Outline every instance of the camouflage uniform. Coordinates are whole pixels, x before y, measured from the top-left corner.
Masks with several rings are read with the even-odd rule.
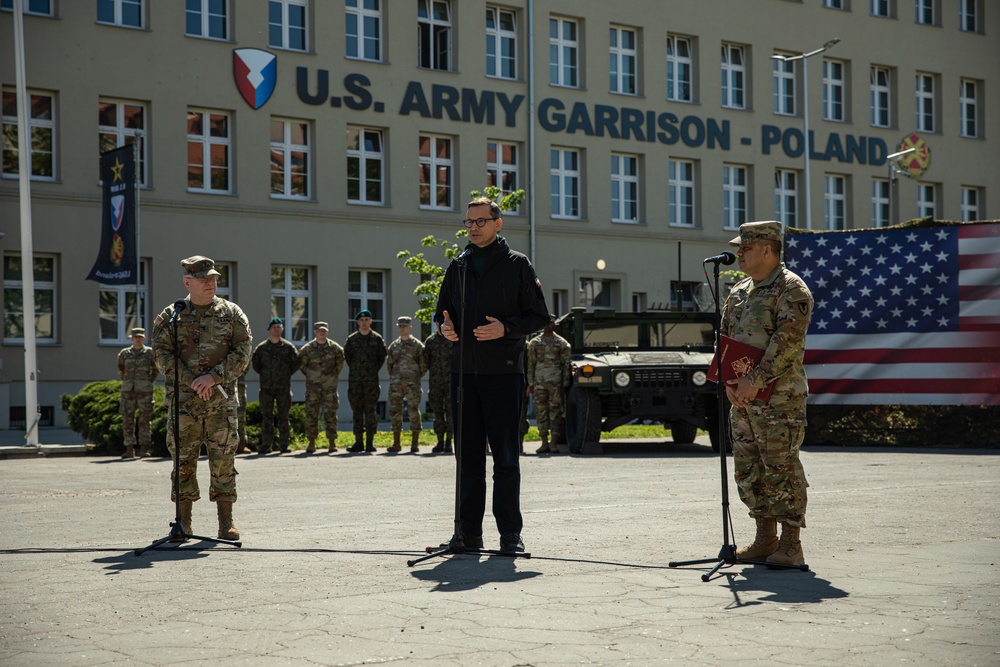
[[[422,429],[422,421],[420,407],[422,397],[421,378],[429,370],[424,355],[424,346],[417,338],[411,337],[407,341],[399,337],[388,346],[386,363],[389,374],[389,412],[392,432],[400,432],[402,428],[402,413],[404,397],[408,405],[410,431],[417,435]]]
[[[127,452],[131,452],[136,444],[136,412],[138,409],[138,443],[143,455],[147,454],[151,444],[150,427],[153,411],[153,383],[159,373],[155,365],[152,347],[144,345],[138,349],[132,346],[122,349],[117,358],[118,373],[122,381],[120,405],[124,442]]]
[[[357,332],[351,334],[346,341],[344,347],[345,360],[349,368],[348,389],[348,397],[353,415],[353,429],[357,443],[361,441],[363,434],[367,431],[368,442],[372,444],[378,424],[376,408],[380,392],[378,373],[384,362],[387,354],[387,349],[382,336],[372,329],[367,336]]]
[[[721,333],[766,352],[757,367],[746,376],[754,387],[763,388],[773,379],[778,379],[770,403],[754,400],[747,409],[732,407],[730,417],[734,456],[734,475],[740,496],[753,518],[774,518],[784,524],[804,528],[808,485],[799,457],[799,449],[803,441],[806,419],[807,382],[803,366],[805,339],[813,308],[812,294],[800,277],[780,265],[759,283],[748,277],[736,284],[727,298],[722,315]]]
[[[324,345],[314,338],[299,350],[300,369],[306,378],[305,419],[306,436],[312,445],[319,433],[318,421],[322,410],[327,438],[332,449],[337,437],[339,398],[338,390],[339,378],[345,359],[344,350],[339,344],[328,338]]]
[[[424,350],[423,354],[428,371],[428,406],[434,415],[434,431],[438,438],[439,445],[443,445],[445,440],[450,447],[453,430],[449,408],[451,361],[453,343],[443,336],[439,331],[436,331],[424,341]]]
[[[234,457],[237,446],[237,380],[246,370],[251,354],[251,334],[248,320],[238,305],[216,296],[209,306],[202,308],[193,305],[188,297],[186,307],[176,320],[180,363],[178,367],[180,447],[179,462],[180,501],[195,501],[201,498],[195,469],[202,445],[206,445],[211,476],[210,500],[233,502],[237,499]],[[172,328],[169,323],[174,309],[171,304],[155,318],[151,341],[156,365],[166,378],[167,402],[169,408],[167,442],[170,453],[174,456],[174,379],[175,371]],[[215,377],[217,384],[210,400],[203,400],[190,385],[196,378],[209,373]],[[175,501],[172,484],[171,499]]]
[[[550,335],[542,334],[531,340],[527,349],[527,383],[531,387],[536,411],[537,426],[541,436],[547,436],[551,428],[553,432],[562,432],[565,418],[565,407],[564,392],[569,379],[571,352],[569,343],[557,334]]]
[[[246,379],[246,372],[238,378],[237,382],[238,406],[237,412],[238,430],[238,446],[237,453],[243,453],[249,449],[246,433],[247,390]]]
[[[259,401],[262,419],[261,430],[261,441],[258,453],[266,454],[272,450],[277,430],[279,452],[288,452],[290,436],[289,411],[291,406],[291,377],[299,369],[298,349],[289,341],[283,338],[277,343],[272,343],[269,338],[260,343],[254,350],[252,356],[252,367],[260,376]]]

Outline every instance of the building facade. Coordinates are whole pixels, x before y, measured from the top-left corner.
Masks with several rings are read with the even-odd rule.
[[[24,0],[25,55],[32,148],[31,185],[39,397],[44,424],[64,425],[58,397],[94,380],[115,378],[115,356],[133,326],[147,326],[162,307],[183,296],[179,261],[195,253],[211,256],[223,273],[219,292],[244,307],[259,342],[272,315],[286,318],[286,336],[299,344],[311,338],[311,321],[330,321],[332,338],[343,343],[360,307],[373,311],[376,329],[392,340],[394,317],[415,311],[417,281],[395,255],[404,248],[444,264],[438,249],[420,247],[423,237],[456,238],[470,192],[491,185],[528,193],[520,209],[505,214],[502,234],[534,261],[551,310],[560,314],[577,305],[623,309],[690,308],[705,276],[701,258],[719,253],[744,220],[777,219],[793,227],[854,230],[922,216],[962,220],[997,218],[1000,115],[995,113],[1000,77],[1000,9],[986,0],[627,0],[612,3],[593,0],[197,0]],[[0,199],[4,284],[0,385],[0,429],[23,426],[25,400],[12,0],[0,0],[3,166]],[[138,141],[140,283],[115,287],[84,280],[99,248],[101,215],[100,152]],[[886,156],[915,147],[898,161]]]

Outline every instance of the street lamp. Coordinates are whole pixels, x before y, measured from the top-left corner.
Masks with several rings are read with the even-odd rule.
[[[916,146],[908,149],[887,155],[886,158],[889,171],[888,225],[897,224],[893,218],[894,213],[893,200],[895,194],[894,187],[897,174],[902,174],[910,178],[909,172],[900,170],[895,166],[894,161],[900,158],[916,151]]]
[[[804,148],[805,209],[806,229],[812,229],[811,218],[810,175],[810,149],[808,93],[807,59],[823,52],[840,42],[840,38],[834,38],[824,43],[822,47],[807,53],[791,56],[787,56],[776,54],[772,55],[772,59],[779,60],[783,62],[792,62],[801,59],[803,67],[803,100]]]

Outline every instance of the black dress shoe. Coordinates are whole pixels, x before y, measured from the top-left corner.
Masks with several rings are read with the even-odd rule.
[[[501,536],[500,541],[500,550],[504,552],[524,552],[525,548],[522,540],[519,534],[515,533],[506,533]]]
[[[359,453],[364,451],[364,445],[360,444],[355,444],[345,450],[352,453]]]
[[[482,549],[484,545],[482,535],[463,534],[462,536],[464,545],[467,549]]]

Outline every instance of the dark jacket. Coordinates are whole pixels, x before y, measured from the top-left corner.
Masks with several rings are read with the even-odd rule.
[[[510,249],[504,238],[498,237],[495,246],[490,253],[480,275],[469,265],[466,274],[466,321],[461,320],[461,302],[463,265],[469,259],[453,261],[448,267],[441,287],[435,317],[439,325],[444,321],[443,313],[446,309],[461,339],[452,348],[452,372],[459,372],[460,356],[464,354],[463,372],[474,374],[524,374],[525,337],[544,327],[550,320],[541,287],[531,263],[525,255]],[[494,317],[504,324],[507,335],[496,340],[478,341],[472,332],[474,328],[488,323],[486,316]]]

